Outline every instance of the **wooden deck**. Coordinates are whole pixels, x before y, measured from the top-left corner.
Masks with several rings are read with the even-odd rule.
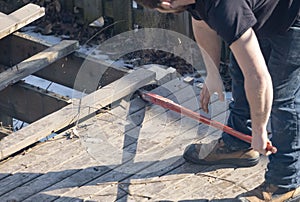
[[[0,201],[104,201],[205,201],[209,200],[218,201],[233,201],[232,198],[241,193],[253,188],[262,182],[267,160],[263,157],[257,166],[250,168],[229,168],[225,166],[202,166],[186,163],[182,157],[182,153],[187,145],[193,142],[205,142],[219,137],[221,132],[158,106],[146,104],[139,98],[131,99],[127,97],[113,104],[111,110],[103,111],[82,121],[75,127],[63,132],[52,139],[29,148],[21,153],[0,162]],[[168,97],[184,106],[199,112],[198,99],[200,89],[187,84],[178,79],[174,79],[153,90],[158,94]],[[211,118],[224,122],[228,111],[226,106],[223,102],[214,101],[211,105]]]
[[[237,168],[224,166],[202,166],[186,163],[182,157],[185,146],[195,142],[207,142],[220,137],[221,132],[158,106],[149,105],[137,97],[132,96],[133,92],[151,82],[160,85],[153,91],[197,112],[202,113],[198,106],[200,89],[184,82],[175,76],[174,70],[161,70],[157,68],[136,70],[97,90],[84,86],[78,86],[87,90],[88,95],[79,100],[66,101],[46,93],[42,95],[48,102],[39,102],[41,108],[51,106],[46,112],[30,117],[23,101],[31,97],[36,100],[33,95],[41,95],[41,91],[35,91],[18,82],[25,77],[34,73],[61,58],[64,62],[53,64],[48,72],[40,73],[41,77],[71,87],[83,60],[73,56],[68,59],[64,58],[77,48],[77,41],[68,41],[47,49],[26,60],[21,59],[29,54],[31,50],[43,49],[41,45],[35,45],[25,50],[25,45],[14,46],[18,55],[4,50],[1,55],[9,59],[18,59],[24,61],[1,73],[0,90],[13,98],[21,97],[19,91],[15,91],[17,87],[31,91],[23,100],[9,99],[5,96],[1,99],[4,106],[9,106],[15,112],[12,117],[21,113],[23,119],[27,119],[31,124],[16,132],[11,133],[1,130],[0,151],[0,202],[9,202],[22,201],[33,202],[64,201],[206,201],[233,201],[233,197],[253,188],[262,182],[267,161],[264,157],[257,166],[250,168]],[[44,15],[44,9],[31,4],[9,15],[0,13],[0,17],[7,20],[0,29],[0,39],[5,41],[6,36]],[[214,98],[211,104],[209,118],[225,123],[228,110],[227,104],[218,101]],[[90,73],[85,81],[94,80],[103,69],[107,70],[106,63],[101,65],[95,62],[89,61]],[[58,135],[44,142],[39,141],[55,131]],[[52,106],[55,100],[64,103],[59,106]],[[104,110],[103,106],[111,105],[109,109]],[[32,109],[36,110],[38,106],[34,103]],[[117,70],[113,70],[111,74],[116,74]],[[36,119],[43,113],[42,119]]]

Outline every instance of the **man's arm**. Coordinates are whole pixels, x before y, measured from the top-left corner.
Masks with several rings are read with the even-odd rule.
[[[207,71],[218,71],[219,63],[220,65],[221,47],[221,40],[220,38],[215,31],[210,28],[203,20],[199,21],[192,18],[192,24],[194,36],[197,43],[206,53],[203,53],[204,55],[207,54],[211,57],[204,57],[205,62],[208,67]],[[213,61],[214,65],[207,65],[212,61],[208,61],[209,58]]]
[[[194,34],[195,39],[201,50],[207,72],[207,75],[204,87],[201,92],[200,97],[200,103],[203,110],[208,114],[208,105],[210,101],[210,95],[215,92],[219,94],[219,99],[223,101],[224,100],[223,87],[223,83],[219,73],[220,58],[221,52],[221,40],[217,33],[208,26],[204,21],[199,21],[192,18],[192,23]]]
[[[268,140],[266,128],[270,113],[273,97],[273,90],[271,78],[266,65],[264,58],[260,49],[258,41],[254,32],[252,28],[250,28],[237,40],[230,46],[231,49],[243,73],[245,82],[244,85],[248,102],[250,106],[251,119],[252,123],[252,134],[253,138],[252,143],[252,147],[256,150],[263,154],[271,154],[266,152],[266,148]]]

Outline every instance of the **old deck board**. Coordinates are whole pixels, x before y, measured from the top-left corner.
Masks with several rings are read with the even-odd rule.
[[[2,90],[8,86],[15,83],[28,76],[44,68],[50,64],[66,56],[75,51],[78,47],[78,43],[77,41],[69,40],[65,40],[56,45],[45,50],[25,60],[9,69],[5,71],[0,73],[0,90]]]
[[[22,185],[33,180],[38,177],[43,175],[43,173],[49,171],[49,169],[53,169],[53,170],[57,167],[61,165],[65,165],[69,160],[84,152],[81,147],[80,144],[75,144],[71,149],[67,147],[61,147],[59,151],[56,152],[58,153],[44,158],[44,159],[37,164],[33,164],[15,173],[10,173],[14,175],[12,175],[8,177],[1,180],[1,184],[3,185],[0,189],[0,196],[1,201],[6,201],[8,196],[9,197],[13,194],[9,193],[9,192],[13,190],[13,193],[16,193],[16,188],[18,189],[17,187]],[[20,193],[15,196],[21,197]],[[64,155],[56,155],[59,154],[60,153]],[[35,172],[37,170],[40,172]]]
[[[72,146],[77,143],[73,142],[77,140],[75,139],[68,139],[63,136],[59,135],[57,136],[51,140],[38,144],[34,147],[24,151],[23,155],[18,155],[12,158],[10,158],[5,161],[0,162],[0,171],[4,173],[8,173],[12,174],[23,171],[28,168],[34,166],[38,165],[42,162],[48,160],[46,159],[54,155],[60,153],[59,151],[61,150],[62,145],[67,148],[70,147],[74,147]],[[52,142],[55,141],[55,143]],[[2,179],[1,177],[0,180]]]
[[[49,115],[33,123],[29,126],[22,129],[1,140],[0,145],[1,146],[0,159],[2,159],[34,143],[47,136],[53,132],[70,125],[78,120],[80,120],[90,115],[113,102],[132,93],[147,84],[154,79],[156,73],[144,69],[133,71],[133,72],[93,93],[86,96],[80,101],[78,101],[77,105],[74,103],[65,107],[60,110]],[[77,112],[80,107],[80,113]]]
[[[183,173],[183,170],[188,173],[191,172],[193,173],[203,171],[208,166],[194,166],[194,170],[187,171],[186,167],[184,166],[184,162],[181,157],[182,151],[183,153],[185,147],[192,142],[199,142],[203,133],[206,133],[211,136],[220,137],[220,131],[210,130],[212,131],[206,131],[208,130],[202,131],[200,129],[201,136],[199,136],[199,128],[200,127],[196,126],[189,130],[184,132],[176,137],[176,142],[171,142],[172,147],[164,151],[165,157],[169,157],[161,160],[145,169],[131,177],[133,180],[133,184],[135,184],[135,179],[144,179],[153,176],[172,175],[172,172],[176,171],[178,174]],[[129,190],[130,194],[134,195],[137,193],[143,193],[143,191],[148,190],[143,194],[150,196],[151,194],[149,188],[146,186],[145,190],[133,189],[135,190]],[[162,189],[156,189],[157,186],[152,185],[154,189],[152,195],[157,194]],[[215,119],[220,119],[221,113],[217,117],[213,117],[215,121]],[[176,133],[174,129],[179,127],[169,127],[173,129],[173,134]],[[172,183],[174,182],[166,177],[166,180]],[[220,110],[225,110],[224,108],[220,108]],[[128,196],[123,196],[126,198]],[[147,181],[144,183],[147,184]],[[125,201],[127,200],[121,199]],[[166,147],[169,145],[165,146]],[[170,154],[168,155],[165,154]]]
[[[55,164],[49,164],[45,173],[36,173],[41,175],[35,176],[35,172],[24,173],[23,175],[32,179],[22,186],[16,187],[19,184],[15,184],[15,189],[10,192],[8,192],[0,197],[1,201],[5,201],[9,199],[17,199],[18,201],[22,201],[36,193],[41,192],[45,189],[62,181],[67,178],[70,178],[85,169],[85,174],[84,179],[88,181],[89,180],[89,176],[93,176],[100,172],[100,173],[104,172],[109,171],[109,168],[105,166],[100,166],[99,163],[94,160],[85,152],[81,148],[81,151],[75,150],[73,152],[73,156],[68,155],[73,151],[65,152],[68,157],[64,159],[60,158],[59,160],[51,161]],[[81,181],[77,178],[73,178],[73,183],[69,186],[63,187],[67,189],[72,189],[73,186],[76,186],[76,181]],[[35,168],[36,172],[39,168]]]
[[[33,4],[30,3],[12,13],[8,15],[3,15],[3,13],[0,17],[1,21],[0,28],[0,39],[27,25],[45,15],[45,9],[40,7],[40,6]]]
[[[100,115],[98,119],[98,123],[92,120],[91,121],[87,120],[85,123],[87,126],[88,127],[92,125],[93,124],[94,126],[88,129],[87,132],[91,134],[99,132],[99,131],[108,130],[110,125],[109,126],[108,122],[117,123],[112,119],[108,117],[108,115],[116,113],[114,108],[109,114],[105,114],[102,116]],[[36,196],[34,197],[36,198],[31,198],[29,199],[33,200],[38,198],[41,199],[40,197],[43,197],[43,200],[51,200],[56,197],[44,196],[40,196],[44,194],[40,194]],[[84,179],[84,177],[80,177],[80,176],[84,176],[86,175],[85,171],[82,171],[80,175],[78,172],[78,176],[76,178],[80,179],[80,178]],[[113,131],[110,130],[110,131],[111,136],[115,136],[119,133],[118,132],[117,130]],[[103,152],[105,152],[109,154],[111,152],[106,152],[109,151],[104,149],[100,151],[97,151],[101,154]],[[63,193],[64,192],[59,191],[59,193],[55,193],[53,192],[51,193],[55,195],[59,195]],[[68,186],[64,183],[67,183],[68,181],[61,182],[65,184],[66,185],[60,185],[65,187]],[[95,124],[96,124],[100,125],[98,127],[100,128],[95,128]],[[108,167],[112,167],[115,165],[107,163],[107,164],[111,166]],[[80,183],[86,183],[86,180],[84,180]],[[48,189],[50,190],[54,189],[53,187],[51,188]],[[73,180],[69,181],[70,184]],[[71,179],[75,178],[73,177],[69,178]],[[118,111],[119,111],[119,109],[115,109]],[[68,195],[68,193],[64,193],[67,195]],[[63,190],[67,191],[66,189]],[[115,118],[117,117],[115,116],[114,116]],[[101,123],[102,120],[103,123]],[[98,174],[101,175],[101,173]],[[97,117],[93,118],[94,119]],[[102,146],[103,148],[103,143]],[[54,185],[57,186],[59,185]]]
[[[133,163],[130,159],[130,156],[123,155],[123,161],[113,162],[116,163],[122,163],[120,167],[114,168],[117,173],[109,173],[94,180],[90,184],[92,187],[92,184],[101,184],[101,187],[98,185],[95,189],[91,187],[87,191],[85,187],[87,185],[66,193],[63,195],[68,197],[61,197],[58,201],[67,201],[69,197],[74,198],[79,197],[86,196],[90,196],[85,200],[88,200],[94,197],[98,197],[104,194],[108,194],[112,192],[111,188],[107,187],[102,181],[106,182],[110,176],[112,181],[123,181],[119,183],[124,183],[123,179],[124,180],[128,179],[133,173],[138,172],[148,172],[147,167],[155,164],[156,169],[161,169],[161,163],[164,162],[163,167],[172,165],[172,163],[177,162],[178,159],[174,158],[169,158],[168,154],[181,154],[182,148],[175,146],[179,152],[175,152],[171,149],[165,150],[165,154],[160,155],[156,154],[157,159],[146,159],[138,160],[136,155]],[[97,153],[102,154],[106,151],[106,153],[113,156],[107,156],[108,159],[114,158],[115,159],[122,158],[121,156],[114,153],[108,152],[109,148],[101,150],[99,149]],[[145,125],[150,124],[153,126],[155,122],[161,122],[158,116],[155,116],[154,120],[149,120],[142,124]],[[165,131],[156,136],[163,136],[167,134],[172,133],[172,131]],[[123,152],[126,152],[130,151],[130,147],[136,147],[132,144],[125,148]],[[173,133],[175,128],[170,121],[166,126],[167,127],[173,128]],[[109,134],[116,134],[116,131],[109,130]],[[87,131],[92,134],[96,133],[94,132],[89,129]],[[109,142],[114,142],[117,140],[111,138]],[[188,96],[183,96],[186,100],[190,100]],[[122,197],[122,194],[118,193],[118,197]],[[182,137],[184,137],[186,133],[182,133]],[[50,198],[43,198],[43,200],[47,200]],[[142,127],[140,133],[143,133]],[[190,135],[194,137],[194,133]],[[113,163],[106,163],[110,165]],[[189,102],[183,102],[184,104]],[[130,131],[125,133],[128,134]],[[120,148],[120,143],[118,144]],[[100,188],[103,186],[103,189]],[[100,128],[97,130],[101,130]],[[115,148],[118,149],[118,147]],[[159,149],[159,147],[156,148]],[[84,175],[84,173],[81,174]]]
[[[35,201],[54,201],[58,202],[67,201],[116,201],[120,202],[135,201],[206,201],[212,199],[220,199],[231,198],[258,185],[262,181],[267,159],[262,160],[257,166],[250,168],[241,168],[218,166],[205,166],[193,165],[185,162],[182,157],[182,153],[186,145],[194,141],[207,141],[220,136],[221,131],[215,129],[209,130],[190,119],[153,105],[145,107],[147,110],[141,113],[145,106],[135,99],[134,105],[125,99],[113,109],[99,114],[81,122],[78,127],[79,138],[72,141],[64,139],[59,139],[39,145],[37,150],[28,151],[25,155],[18,155],[0,164],[0,175],[7,175],[0,179],[0,184],[5,186],[1,189],[5,193],[0,200],[17,199],[28,202]],[[174,90],[165,94],[170,98],[177,98],[180,104],[198,111],[198,96],[194,97],[188,86],[182,87],[170,81],[167,85]],[[210,107],[214,110],[210,115],[213,119],[221,122],[225,120],[227,107],[219,102],[214,102]],[[99,156],[91,155],[86,141],[94,142],[94,150],[99,152]],[[144,113],[142,120],[136,121]],[[54,150],[47,154],[53,145]],[[115,155],[114,150],[121,151]],[[105,147],[108,142],[111,146]],[[152,129],[156,135],[151,134]],[[104,160],[99,158],[102,154]],[[133,139],[125,139],[129,137]]]

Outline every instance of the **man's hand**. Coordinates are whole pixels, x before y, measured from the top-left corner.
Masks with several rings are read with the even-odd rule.
[[[217,75],[208,75],[205,81],[205,83],[202,90],[200,94],[200,101],[201,107],[205,113],[208,113],[208,106],[210,102],[211,95],[214,93],[217,93],[220,101],[224,101],[223,87],[223,83],[221,79],[219,74],[215,74]]]
[[[271,141],[268,138],[267,131],[266,131],[262,134],[252,134],[252,141],[251,145],[254,150],[257,151],[262,154],[267,156],[273,153],[272,151],[267,151],[267,144],[268,144],[272,145]]]

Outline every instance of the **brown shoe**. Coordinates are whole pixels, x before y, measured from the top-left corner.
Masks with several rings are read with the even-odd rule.
[[[299,202],[300,200],[300,186],[296,189],[290,191],[286,191],[274,185],[265,182],[256,188],[237,197],[241,202]]]
[[[225,164],[237,166],[242,167],[250,167],[256,165],[259,161],[260,154],[252,149],[248,149],[239,151],[233,151],[226,147],[222,139],[214,141],[208,145],[200,144],[192,144],[187,147],[184,152],[183,156],[186,161],[196,164],[205,165],[214,165]]]

